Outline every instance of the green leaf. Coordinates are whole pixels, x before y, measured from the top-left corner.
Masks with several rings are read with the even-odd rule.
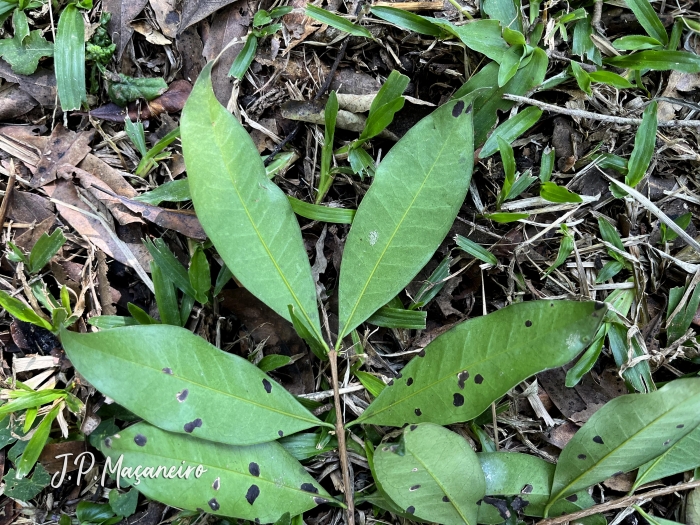
[[[304,318],[298,316],[293,306],[289,304],[289,316],[291,317],[293,326],[298,335],[307,343],[314,354],[321,360],[327,360],[327,354],[329,350],[323,338],[316,334],[306,322]]]
[[[700,457],[697,453],[700,448],[700,427],[697,428],[666,449],[663,453],[647,463],[639,467],[638,473],[632,488],[634,490],[644,484],[696,468],[700,466]]]
[[[35,313],[34,310],[18,299],[12,297],[4,291],[0,291],[0,306],[6,310],[11,315],[17,319],[39,326],[48,330],[52,330],[52,325],[46,320]]]
[[[166,467],[158,477],[141,476],[136,488],[147,497],[175,507],[191,510],[204,509],[211,514],[251,520],[257,519],[263,523],[275,522],[284,512],[299,514],[333,498],[280,445],[273,442],[250,446],[236,446],[214,443],[182,435],[169,433],[145,423],[138,423],[102,441],[101,451],[111,460],[112,469],[123,453],[121,481],[125,478],[123,469],[132,469],[132,481],[136,481],[135,470],[138,465],[155,469],[160,466]],[[182,467],[183,478],[165,476],[171,472],[175,472]],[[203,465],[198,477],[196,467]],[[109,472],[109,465],[105,464],[105,472]],[[189,469],[189,477],[183,476]]]
[[[292,359],[290,357],[283,355],[272,354],[267,356],[263,357],[257,365],[260,370],[266,373],[277,369],[285,366],[291,363]]]
[[[133,200],[158,206],[161,202],[181,202],[191,200],[188,179],[180,179],[182,180],[170,181],[150,191],[144,193],[134,198]]]
[[[543,370],[560,366],[568,362],[590,344],[605,314],[603,303],[558,301],[532,301],[512,305],[496,312],[461,323],[435,339],[402,370],[402,378],[397,380],[378,397],[353,424],[357,423],[396,426],[412,423],[428,422],[444,424],[466,421],[479,415],[495,400],[521,381]]]
[[[484,497],[485,481],[477,456],[461,436],[437,425],[419,424],[405,428],[400,444],[383,444],[377,448],[374,458],[377,479],[390,498],[406,513],[419,519],[448,525],[457,524],[475,525],[477,521],[478,501]]]
[[[477,455],[486,480],[485,496],[499,496],[514,497],[520,501],[518,506],[526,516],[541,517],[550,495],[552,481],[556,466],[537,457],[515,452],[482,452]],[[478,523],[501,524],[506,518],[500,514],[497,505],[501,507],[501,512],[514,510],[505,508],[507,500],[496,498],[485,498],[479,507]],[[574,501],[560,500],[549,514],[556,516],[590,507],[596,503],[589,495],[587,491],[580,491]]]
[[[119,74],[119,80],[109,82],[107,91],[110,98],[114,103],[122,107],[133,101],[143,98],[150,101],[164,93],[168,87],[164,79],[159,77],[151,77],[135,78],[123,74]]]
[[[277,442],[290,454],[296,459],[300,461],[306,460],[337,448],[337,442],[334,438],[325,446],[321,448],[317,448],[317,443],[318,435],[314,433],[299,433],[283,438]]]
[[[372,14],[399,27],[422,34],[444,39],[448,34],[442,29],[438,25],[434,24],[424,17],[404,10],[385,6],[375,6],[370,9]]]
[[[310,4],[307,4],[305,11],[305,15],[321,22],[341,31],[348,33],[354,36],[363,37],[373,39],[372,34],[365,28],[355,24],[344,18],[333,13]]]
[[[522,32],[522,15],[520,9],[520,0],[484,0],[481,6],[483,11],[488,17],[499,21],[504,28],[508,28]]]
[[[56,418],[63,407],[63,403],[58,403],[42,420],[31,437],[17,465],[16,479],[21,479],[28,475],[36,463],[49,437],[52,423]]]
[[[655,385],[651,376],[649,361],[645,360],[639,361],[634,367],[626,368],[627,363],[632,359],[644,356],[645,354],[637,339],[636,335],[631,338],[628,343],[627,328],[617,322],[609,323],[608,330],[608,334],[609,348],[615,360],[616,364],[620,369],[625,368],[622,376],[628,386],[640,392],[646,392],[650,390],[655,390]]]
[[[596,412],[568,443],[560,455],[555,474],[550,503],[604,480],[618,472],[629,472],[661,454],[670,446],[692,431],[700,422],[700,378],[688,378],[672,381],[658,391],[647,394],[636,394],[621,396],[611,400]]]
[[[336,92],[331,90],[324,112],[324,121],[325,125],[324,134],[324,143],[322,149],[322,154],[318,189],[316,197],[316,204],[320,203],[330,188],[333,181],[331,173],[331,167],[333,156],[333,150],[336,121],[339,108]],[[289,196],[293,209],[296,200]],[[302,215],[295,210],[295,213]]]
[[[548,275],[557,268],[562,265],[573,251],[574,247],[574,239],[571,233],[569,233],[565,225],[562,225],[562,231],[563,235],[555,262],[546,270],[545,275]]]
[[[616,229],[603,217],[598,217],[598,224],[602,239],[615,247],[619,250],[624,252],[625,249],[621,239]],[[625,260],[620,254],[612,250],[608,249],[607,252],[613,258],[624,264]]]
[[[26,477],[20,480],[15,477],[16,473],[14,469],[10,469],[4,476],[5,485],[4,495],[10,498],[25,502],[28,502],[39,494],[43,489],[49,485],[51,479],[50,475],[40,463],[35,469],[31,478]]]
[[[589,95],[593,95],[590,87],[591,81],[589,74],[578,64],[575,62],[571,62],[572,71],[579,87],[583,91]]]
[[[511,29],[507,27],[503,27],[503,38],[509,45],[514,46],[526,46],[527,42],[525,37],[520,31]]]
[[[428,261],[447,234],[467,192],[473,164],[472,124],[470,106],[463,100],[451,101],[416,124],[390,151],[377,170],[374,182],[360,204],[345,245],[341,269],[339,291],[339,316],[340,320],[339,341],[389,300],[398,294]]]
[[[445,284],[444,280],[449,276],[449,270],[452,259],[448,254],[440,263],[421,287],[416,295],[414,300],[409,307],[409,309],[414,309],[423,307],[436,296],[441,291]]]
[[[199,245],[194,253],[190,262],[190,267],[188,273],[190,283],[195,292],[195,299],[204,305],[208,302],[208,294],[211,287],[211,277],[209,264],[207,260],[206,255]]]
[[[141,121],[134,122],[127,116],[125,119],[125,131],[132,142],[137,148],[137,149],[142,156],[146,155],[148,150],[146,145],[145,134],[143,124]]]
[[[378,378],[372,374],[366,372],[360,371],[355,371],[354,374],[365,388],[372,396],[377,397],[386,387],[385,383]]]
[[[498,76],[498,87],[504,86],[507,82],[511,80],[516,73],[521,63],[523,56],[523,50],[521,46],[512,46],[507,52],[503,54],[500,64]]]
[[[23,11],[15,10],[13,16],[14,37],[0,40],[0,54],[11,66],[15,73],[23,75],[31,75],[36,71],[39,61],[42,57],[54,56],[54,45],[43,37],[40,30],[29,31],[27,18]]]
[[[604,341],[604,336],[602,336],[597,338],[581,357],[574,366],[567,371],[565,382],[567,388],[572,388],[580,382],[584,375],[590,371],[597,361],[601,353]]]
[[[114,514],[124,517],[130,517],[136,510],[138,499],[138,490],[132,489],[124,493],[119,493],[118,489],[112,489],[109,493],[109,504]]]
[[[245,288],[287,320],[291,320],[288,306],[292,305],[309,326],[318,339],[322,340],[316,300],[316,291],[308,259],[297,220],[285,194],[267,178],[263,163],[251,138],[239,122],[218,101],[213,92],[210,73],[213,63],[209,63],[202,71],[185,105],[181,123],[183,149],[194,206],[201,224],[227,266]],[[202,142],[202,136],[207,136],[209,140]]]
[[[592,40],[593,29],[587,15],[574,23],[572,47],[573,53],[582,57],[587,57],[589,60],[597,65],[602,65],[602,59],[600,51]]]
[[[615,73],[603,70],[588,73],[590,80],[594,82],[604,83],[619,89],[626,89],[634,87],[627,79]]]
[[[666,223],[662,223],[660,227],[661,234],[661,238],[662,242],[672,242],[678,238],[678,234],[674,231],[667,229]],[[678,226],[684,230],[689,226],[692,217],[692,213],[688,212],[680,216],[673,220]]]
[[[127,317],[108,315],[91,317],[88,321],[89,324],[100,329],[107,329],[136,325],[140,324],[136,320],[131,317]]]
[[[393,120],[395,114],[402,109],[405,99],[401,96],[408,84],[409,78],[394,69],[383,85],[372,102],[367,120],[359,139],[361,141],[366,141],[382,132]]]
[[[516,180],[516,164],[513,149],[510,144],[501,137],[497,137],[498,146],[504,172],[505,178],[501,192],[499,192],[497,200],[497,208],[500,208],[500,205],[511,196],[511,190]]]
[[[61,390],[21,391],[17,390],[11,393],[11,396],[17,396],[6,403],[0,406],[0,417],[3,417],[10,413],[29,408],[33,408],[42,406],[66,395],[66,391]]]
[[[228,282],[233,276],[228,267],[224,264],[221,268],[217,276],[213,292],[214,297],[218,296]]]
[[[56,228],[51,235],[43,233],[32,249],[29,259],[29,265],[28,269],[30,273],[37,273],[45,266],[64,244],[66,240],[60,228]]]
[[[136,305],[132,303],[127,303],[127,308],[129,312],[136,321],[141,325],[160,324],[159,321],[150,316],[146,311]]]
[[[628,162],[628,173],[625,179],[625,183],[629,186],[633,188],[643,179],[649,166],[655,150],[657,125],[657,102],[653,101],[648,105],[643,114],[642,121],[635,135],[634,147]]]
[[[54,65],[58,94],[61,106],[64,111],[80,109],[83,102],[87,101],[87,96],[85,80],[85,44],[84,37],[85,29],[82,15],[74,4],[67,4],[60,16],[56,33]]]
[[[555,156],[555,149],[546,146],[542,153],[540,169],[539,177],[541,182],[548,182],[550,179],[553,171]]]
[[[684,335],[689,328],[700,304],[700,286],[696,286],[689,297],[688,301],[674,317],[668,322],[667,335],[667,344],[670,345]],[[666,316],[670,316],[675,310],[686,291],[686,287],[678,287],[670,290],[669,295],[669,302]]]
[[[467,238],[457,234],[455,237],[455,241],[460,248],[474,257],[486,263],[496,266],[498,265],[498,259],[493,254],[474,242]]]
[[[500,213],[484,214],[484,217],[495,222],[500,223],[508,223],[513,222],[530,217],[528,213],[502,212],[498,212]]]
[[[367,322],[376,326],[392,328],[399,328],[424,330],[426,327],[427,312],[412,310],[408,310],[401,308],[395,308],[383,306],[371,315],[367,320]]]
[[[151,423],[171,432],[184,432],[203,439],[232,444],[250,444],[268,441],[323,423],[302,407],[289,393],[247,360],[221,351],[185,329],[167,325],[141,325],[86,334],[63,331],[61,337],[64,348],[76,369],[96,388],[123,406]]]
[[[495,20],[474,20],[459,26],[452,24],[446,20],[426,17],[427,20],[455,36],[470,49],[484,55],[500,64],[509,49],[508,45],[501,35],[502,32],[500,23]],[[459,98],[455,94],[455,98]]]
[[[84,500],[79,502],[76,508],[76,516],[81,524],[100,524],[105,522],[116,515],[109,504],[102,504]]]
[[[257,50],[258,40],[256,36],[252,34],[249,34],[243,47],[243,48],[236,57],[233,62],[229,71],[228,76],[233,77],[240,80],[243,79],[247,71],[255,56]]]
[[[152,256],[156,265],[164,272],[164,276],[170,280],[182,291],[186,294],[194,297],[196,294],[190,283],[188,272],[184,267],[177,259],[165,243],[162,238],[151,240],[147,238],[144,241],[144,245]]]
[[[655,11],[649,0],[625,0],[626,4],[633,12],[637,20],[651,37],[665,45],[668,44],[668,36],[664,26]]]
[[[510,144],[533,126],[540,118],[543,111],[533,105],[520,112],[514,117],[507,120],[498,126],[489,137],[482,148],[479,154],[480,159],[486,158],[492,155],[498,151],[498,138],[501,138]]]
[[[158,155],[168,146],[178,138],[180,137],[180,128],[177,127],[162,138],[144,155],[136,169],[135,174],[139,176],[144,176],[150,169],[156,165],[155,160]],[[154,82],[153,90],[154,89],[158,88],[158,83]],[[189,193],[188,196],[185,200],[189,200]],[[150,79],[154,81],[159,79]]]
[[[269,13],[263,9],[259,9],[255,14],[253,20],[253,27],[260,27],[267,24],[271,23],[272,19]]]
[[[551,202],[561,203],[570,202],[575,203],[582,202],[582,198],[577,194],[562,186],[559,186],[555,183],[549,181],[541,183],[540,196],[544,199]]]
[[[682,51],[664,51],[648,50],[633,53],[629,55],[610,57],[603,60],[605,64],[625,69],[640,70],[654,70],[659,71],[674,70],[687,73],[696,73],[700,72],[700,56]]]
[[[172,281],[165,277],[162,271],[154,261],[151,261],[150,265],[155,294],[156,302],[162,323],[171,325],[180,326],[180,315],[176,291]]]
[[[612,42],[613,47],[618,50],[635,51],[650,49],[660,49],[664,46],[656,39],[651,37],[635,35],[628,35],[617,39]]]
[[[343,208],[337,208],[315,204],[311,204],[292,197],[288,196],[292,209],[298,215],[313,220],[330,223],[343,224],[351,224],[355,216],[356,210]]]

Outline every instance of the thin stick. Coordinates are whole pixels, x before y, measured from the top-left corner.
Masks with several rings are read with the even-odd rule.
[[[338,449],[341,465],[345,498],[347,506],[347,525],[354,525],[354,502],[353,487],[350,479],[344,428],[341,408],[339,388],[337,360],[338,352],[334,349],[329,352],[329,357],[334,395],[334,401],[336,413],[336,435],[338,443]]]
[[[11,158],[10,163],[9,178],[2,203],[0,206],[0,225],[4,225],[5,218],[7,213],[14,188],[16,178],[14,160]]]
[[[577,117],[624,125],[640,125],[643,119],[618,117],[609,115],[604,115],[577,109],[564,108],[529,98],[505,93],[502,97],[507,100],[525,104],[529,104],[551,112]],[[700,120],[670,120],[668,121],[658,121],[658,127],[678,128],[683,127],[700,127]]]
[[[556,525],[568,522],[572,522],[584,517],[600,513],[641,503],[656,497],[671,494],[678,491],[689,490],[700,486],[700,479],[694,481],[655,490],[632,496],[629,496],[594,506],[574,513],[563,515],[558,517],[541,520],[535,525]]]

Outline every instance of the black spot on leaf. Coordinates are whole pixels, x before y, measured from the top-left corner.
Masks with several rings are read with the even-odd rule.
[[[268,394],[271,393],[272,389],[272,385],[271,384],[267,379],[263,379],[262,382],[263,385],[265,390]]]
[[[584,460],[588,457],[584,454],[580,454],[577,456],[579,460]]]
[[[668,440],[664,442],[663,445],[664,446],[668,446],[671,442],[671,440]]]
[[[202,421],[199,417],[191,422],[185,424],[184,427],[184,431],[187,433],[192,433],[196,427],[197,428],[198,428],[202,426]]]
[[[481,505],[483,501],[481,498],[480,500],[479,500],[476,502],[477,506],[481,506]]]
[[[421,410],[420,408],[416,408],[414,411],[415,415],[417,416],[421,416],[422,414]]]
[[[507,505],[506,501],[490,496],[485,496],[483,499],[484,502],[495,507],[501,517],[505,520],[509,519],[511,515]]]
[[[309,483],[303,483],[300,487],[301,490],[306,492],[313,493],[318,493],[318,490],[313,484]]]
[[[253,505],[260,493],[260,488],[256,485],[251,485],[248,490],[246,494],[246,499],[250,505]]]
[[[461,100],[459,100],[455,105],[452,110],[452,116],[456,118],[457,117],[461,114],[464,109],[465,103]]]
[[[419,483],[418,485],[414,485],[409,488],[409,491],[414,491],[420,488],[421,486]]]
[[[458,393],[454,393],[453,398],[453,405],[456,407],[460,407],[464,405],[464,400],[465,402],[464,396]]]
[[[411,425],[410,427],[410,431],[414,431],[417,427],[417,425]]]
[[[260,475],[260,471],[258,463],[252,462],[249,465],[249,473],[254,476],[258,477]]]
[[[521,493],[528,494],[532,493],[533,490],[533,486],[531,484],[527,484],[521,489]]]
[[[474,381],[476,384],[480,384],[483,383],[484,377],[479,374],[477,374],[474,379]]]
[[[314,497],[313,499],[314,503],[318,505],[326,503],[328,500],[324,498],[320,497]]]
[[[532,322],[531,320],[526,320],[525,325],[527,327],[531,327],[533,323]]]
[[[414,381],[413,378],[408,378],[406,384],[407,386],[411,386],[412,385]]]
[[[518,496],[519,497],[515,497],[511,503],[511,508],[517,512],[521,511],[522,510],[527,507],[530,503],[530,502]]]
[[[111,448],[112,441],[110,437],[104,439],[104,443],[107,448]]]
[[[601,436],[596,435],[593,439],[594,442],[600,444],[604,444],[604,442]]]
[[[425,353],[426,354],[424,349],[423,349],[419,351],[418,356],[421,357],[425,357]]]
[[[684,428],[684,424],[680,424],[675,427],[679,429]]]
[[[458,382],[458,387],[463,390],[464,389],[466,380],[469,378],[469,372],[465,370],[457,374]]]
[[[145,436],[141,434],[137,434],[134,438],[134,442],[139,446],[142,447],[146,445],[147,440],[146,436]]]
[[[219,510],[220,506],[218,502],[215,498],[213,498],[208,501],[208,503],[209,507],[214,511],[215,511]]]
[[[444,502],[448,502],[449,504],[450,500],[448,496],[443,496],[442,501]]]
[[[614,474],[612,475],[614,476],[618,476],[624,474],[624,472],[623,471],[619,471]]]
[[[400,373],[398,373],[396,377],[397,379],[401,379],[402,378],[402,374]]]
[[[568,501],[572,502],[576,502],[578,498],[579,497],[575,494],[573,494],[565,498]]]
[[[394,382],[394,379],[392,379],[388,382],[388,386],[393,386]]]
[[[184,402],[187,397],[189,392],[188,389],[185,389],[183,390],[177,394],[177,400],[180,402]]]
[[[595,310],[599,310],[605,307],[605,304],[602,302],[596,301],[595,306]]]
[[[173,372],[171,368],[167,367],[162,369],[163,372],[168,375],[173,375]]]
[[[214,481],[212,485],[212,488],[215,490],[219,490],[220,488],[220,479],[218,476]]]
[[[279,437],[283,437],[284,436],[284,432],[281,430],[279,430],[278,433]]]
[[[415,508],[414,506],[410,506],[406,509],[406,513],[409,514],[414,514],[415,512]]]

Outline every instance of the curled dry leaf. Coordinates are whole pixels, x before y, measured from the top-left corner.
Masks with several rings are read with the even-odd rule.
[[[139,120],[146,120],[158,116],[163,113],[175,113],[181,111],[192,89],[192,85],[188,82],[184,80],[178,80],[171,83],[167,91],[160,96],[144,104],[132,103],[125,108],[119,106],[113,103],[107,104],[89,112],[89,115],[95,118],[112,122],[123,123],[128,113],[129,118],[133,121]],[[79,115],[84,113],[75,112]]]
[[[29,183],[34,187],[40,187],[56,179],[58,169],[62,166],[74,166],[81,162],[91,150],[90,143],[94,135],[94,130],[77,133],[67,129],[59,123],[54,129],[37,165],[36,172]]]

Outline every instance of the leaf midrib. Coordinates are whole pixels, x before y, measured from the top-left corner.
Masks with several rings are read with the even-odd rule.
[[[240,193],[227,163],[224,163],[226,167],[226,172],[237,197],[243,208],[248,219],[265,251],[272,262],[278,274],[281,278],[290,294],[302,313],[307,322],[314,332],[319,341],[324,341],[318,332],[317,328],[313,322],[298,298],[293,288],[288,281],[286,277],[262,236],[258,228],[249,211],[247,206]],[[210,104],[210,118],[213,132],[214,141],[218,149],[222,159],[225,158],[225,152],[223,147],[215,130],[217,118],[212,118],[211,108],[215,111],[221,107],[214,97],[215,100],[213,108]],[[209,80],[209,88],[211,85],[211,80]]]
[[[561,498],[564,493],[578,481],[592,471],[612,454],[622,448],[630,441],[650,427],[658,423],[659,421],[673,412],[682,408],[685,404],[693,401],[697,394],[685,400],[679,405],[675,405],[669,410],[664,412],[646,425],[627,438],[616,447],[612,449],[595,463],[584,471],[561,489],[553,498],[551,498],[547,506],[548,507]],[[688,433],[693,431],[692,429]]]
[[[399,405],[405,401],[420,394],[426,390],[430,389],[453,376],[455,372],[451,372],[451,373],[435,381],[424,387],[415,389],[413,392],[396,402],[378,410],[370,414],[368,417],[373,417],[391,408],[393,408]],[[513,349],[509,349],[503,351],[488,358],[465,365],[465,367],[473,367],[493,360],[502,356],[503,355],[514,351]],[[535,341],[549,338],[546,336],[535,338]],[[526,346],[523,342],[524,347],[534,346],[530,340]],[[359,422],[363,420],[361,416],[357,421]],[[459,371],[462,370],[461,366]],[[547,332],[549,335],[551,332]]]
[[[411,202],[407,207],[397,226],[385,246],[382,252],[364,285],[342,330],[339,334],[337,347],[339,347],[343,338],[346,334],[346,327],[351,326],[351,322],[369,284],[371,282],[378,267],[385,255],[394,238],[398,232],[407,216],[431,175],[438,161],[441,157],[448,141],[445,140],[441,149],[427,173],[425,174],[424,179]]]

